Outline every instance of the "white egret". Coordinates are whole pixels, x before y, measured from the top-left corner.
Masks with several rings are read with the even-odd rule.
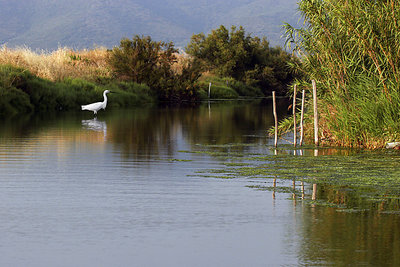
[[[107,103],[107,98],[106,94],[111,92],[109,90],[105,90],[103,93],[104,100],[102,101],[104,102],[98,102],[86,105],[83,105],[81,106],[82,110],[86,110],[93,111],[95,115],[96,113],[97,115],[97,111],[99,111],[101,109],[105,110]]]

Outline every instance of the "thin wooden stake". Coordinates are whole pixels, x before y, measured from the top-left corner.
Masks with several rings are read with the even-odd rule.
[[[275,133],[274,146],[277,147],[278,133],[278,122],[276,108],[276,100],[275,91],[272,92],[273,102],[273,114],[275,122]]]
[[[208,98],[210,98],[211,90],[211,83],[212,85],[211,81],[209,84],[208,93]]]
[[[295,148],[297,144],[297,135],[296,118],[296,98],[297,90],[297,86],[295,83],[294,87],[293,102],[293,116],[294,132],[293,142]]]
[[[314,113],[314,137],[315,145],[318,146],[319,144],[318,131],[319,133],[318,124],[318,115],[317,98],[317,91],[316,84],[315,80],[312,80],[313,94]]]
[[[300,127],[300,145],[301,147],[303,143],[304,133],[304,127],[303,123],[304,117],[304,113],[305,97],[305,90],[302,90],[302,99],[301,110]]]

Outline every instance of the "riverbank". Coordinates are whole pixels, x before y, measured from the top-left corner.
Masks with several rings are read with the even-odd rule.
[[[156,102],[148,86],[129,82],[109,82],[97,83],[78,78],[66,78],[61,81],[51,81],[34,75],[25,69],[14,67],[10,65],[0,65],[0,116],[8,116],[20,113],[43,112],[47,112],[67,110],[79,110],[81,105],[102,100],[102,92],[107,89],[117,93],[110,96],[109,106],[114,107],[125,107],[135,105],[141,105]]]
[[[102,92],[107,89],[118,93],[110,95],[110,100],[108,104],[111,107],[128,107],[159,103],[160,89],[114,77],[112,69],[108,62],[109,52],[106,48],[97,48],[92,50],[76,51],[66,48],[61,48],[52,52],[34,52],[26,48],[9,49],[4,46],[0,49],[0,116],[8,116],[23,113],[68,110],[79,110],[81,105],[102,100]],[[213,74],[206,72],[196,80],[192,81],[192,87],[196,89],[190,97],[190,101],[201,101],[209,98],[226,99],[234,99],[246,97],[260,97],[264,95],[259,88],[246,85],[231,78],[219,78]],[[172,66],[173,71],[181,73],[187,60],[185,55],[176,54],[176,61]],[[183,101],[177,97],[176,101]],[[166,92],[171,88],[165,88]],[[183,89],[182,94],[186,94]]]

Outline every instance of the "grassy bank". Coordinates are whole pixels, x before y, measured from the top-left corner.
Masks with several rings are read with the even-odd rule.
[[[353,1],[335,0],[317,1],[301,0],[298,5],[305,21],[305,27],[301,29],[295,29],[288,25],[286,29],[289,43],[302,62],[297,68],[307,79],[298,82],[310,88],[310,80],[314,78],[317,82],[321,122],[321,135],[325,144],[357,147],[380,148],[387,142],[400,140],[400,90],[399,86],[400,74],[400,36],[397,29],[400,24],[400,3],[394,0],[384,1]],[[309,108],[309,118],[313,108]],[[311,90],[306,93],[311,97]]]
[[[68,48],[61,48],[52,52],[35,52],[27,48],[10,49],[4,46],[0,50],[0,116],[21,113],[38,112],[54,110],[78,110],[80,105],[102,100],[102,91],[108,89],[118,93],[110,96],[109,106],[122,107],[141,105],[145,103],[154,103],[159,101],[160,89],[114,77],[113,69],[109,62],[110,52],[104,48],[98,48],[91,50],[76,51]],[[193,84],[197,84],[192,99],[199,100],[208,99],[208,84],[212,82],[211,98],[218,99],[235,99],[239,97],[258,97],[263,95],[260,89],[237,81],[231,78],[220,78],[207,72],[197,80],[188,80]],[[171,68],[174,73],[183,74],[188,63],[187,55],[175,54],[176,59]],[[182,80],[171,80],[176,84],[181,82],[182,88],[189,85]],[[166,90],[171,90],[171,86],[166,81]]]
[[[81,78],[66,78],[61,81],[53,81],[36,76],[26,69],[15,67],[11,65],[0,65],[0,116],[13,115],[19,113],[41,112],[67,110],[79,110],[81,105],[102,100],[102,91],[109,89],[117,93],[110,96],[109,106],[113,107],[122,107],[154,102],[154,99],[148,86],[127,82],[97,83],[85,80]]]
[[[211,83],[210,93],[210,97],[214,99],[226,99],[249,98],[253,98],[260,97],[264,96],[260,88],[255,87],[247,85],[244,83],[236,80],[232,78],[220,78],[216,76],[209,73],[205,73],[199,78],[200,92],[201,99],[207,99],[208,97],[209,84]]]

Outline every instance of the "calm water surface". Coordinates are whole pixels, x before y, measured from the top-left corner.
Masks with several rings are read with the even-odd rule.
[[[215,103],[194,108],[143,108],[128,110],[109,110],[100,113],[96,119],[89,113],[61,114],[48,117],[18,118],[3,122],[0,133],[0,266],[253,266],[344,265],[349,264],[374,265],[385,262],[391,264],[400,263],[399,256],[394,251],[400,252],[398,215],[388,215],[378,219],[358,214],[337,213],[331,208],[308,205],[292,199],[290,193],[276,193],[274,199],[270,191],[256,190],[248,187],[255,184],[273,185],[270,180],[252,178],[222,179],[200,175],[202,171],[219,167],[224,160],[209,154],[187,153],[207,145],[246,144],[235,148],[239,152],[269,154],[272,141],[264,136],[272,123],[270,103],[244,103]],[[278,180],[278,185],[287,186],[288,182]],[[312,186],[306,184],[306,191],[310,191]]]

